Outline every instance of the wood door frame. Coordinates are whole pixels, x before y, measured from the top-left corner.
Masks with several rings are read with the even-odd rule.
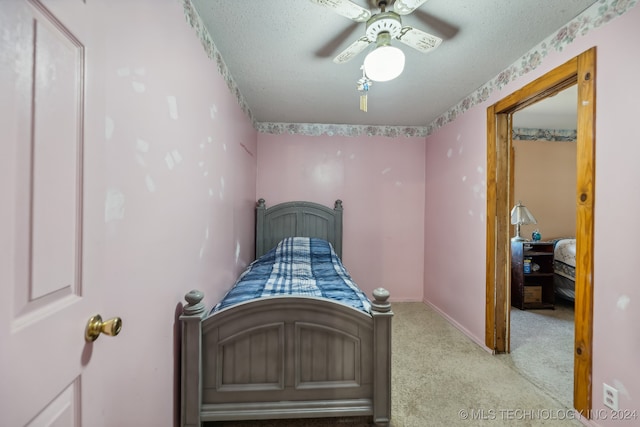
[[[594,47],[568,61],[502,99],[487,109],[487,169],[486,312],[485,345],[497,353],[509,352],[510,298],[510,232],[509,215],[512,199],[513,172],[512,159],[512,117],[513,113],[556,93],[574,84],[578,84],[577,119],[576,246],[574,378],[574,407],[582,414],[588,415],[592,407],[592,386],[593,282],[595,159],[596,71],[596,48]]]

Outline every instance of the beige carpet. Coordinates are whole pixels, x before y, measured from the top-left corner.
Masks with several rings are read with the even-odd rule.
[[[430,308],[421,303],[394,303],[393,340],[392,427],[469,426],[483,425],[492,426],[580,426],[563,404],[546,390],[518,371],[516,364],[504,357],[491,355],[463,334]],[[366,419],[332,419],[229,422],[208,423],[208,427],[276,427],[331,426],[360,427],[370,425]]]
[[[554,397],[565,406],[573,408],[573,380],[574,314],[573,303],[558,298],[555,305],[555,310],[529,310],[523,311],[516,308],[511,308],[511,354],[499,356],[525,377]]]

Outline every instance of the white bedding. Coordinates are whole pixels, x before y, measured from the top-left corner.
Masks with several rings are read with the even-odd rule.
[[[555,289],[556,294],[566,299],[573,301],[575,298],[575,276],[576,254],[576,238],[569,238],[567,239],[559,239],[555,240],[554,257],[554,272],[556,275],[554,279]]]

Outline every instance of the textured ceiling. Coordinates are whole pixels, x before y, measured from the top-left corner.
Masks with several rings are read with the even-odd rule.
[[[403,25],[409,25],[442,38],[444,42],[434,51],[424,54],[398,42],[392,43],[404,51],[406,58],[405,70],[401,76],[390,82],[374,82],[368,94],[368,113],[360,111],[356,82],[362,75],[361,66],[368,49],[345,64],[334,64],[331,59],[365,33],[365,24],[354,22],[308,0],[280,0],[271,2],[258,0],[191,0],[194,5],[255,121],[259,123],[309,123],[388,126],[427,126],[461,100],[489,81],[531,49],[593,4],[596,0],[430,0],[410,15],[402,17]],[[358,5],[368,7],[366,0],[352,0]]]

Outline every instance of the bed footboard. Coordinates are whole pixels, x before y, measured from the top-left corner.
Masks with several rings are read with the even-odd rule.
[[[199,427],[203,421],[352,416],[372,416],[376,425],[387,426],[391,416],[391,320],[393,316],[386,289],[375,289],[371,315],[335,302],[321,298],[288,296],[267,298],[240,304],[207,316],[202,300],[204,295],[198,291],[191,291],[186,296],[187,304],[182,315],[181,426]]]

